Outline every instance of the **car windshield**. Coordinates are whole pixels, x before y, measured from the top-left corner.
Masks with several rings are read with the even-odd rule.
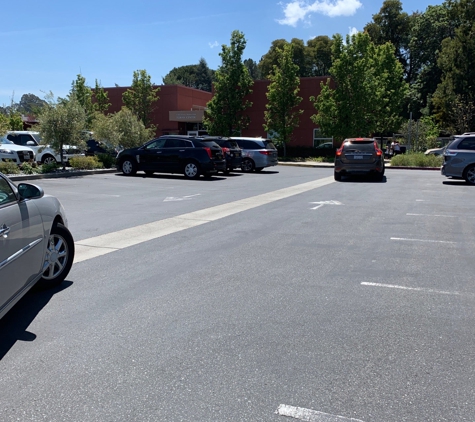
[[[42,144],[42,139],[40,135],[36,133],[32,133],[31,136],[36,140],[38,144]]]
[[[0,143],[3,144],[13,144],[13,142],[8,140],[9,139],[3,138],[1,138]]]

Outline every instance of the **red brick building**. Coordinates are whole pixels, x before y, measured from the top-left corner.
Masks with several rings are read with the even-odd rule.
[[[165,134],[186,134],[191,131],[197,131],[203,129],[202,121],[206,104],[212,99],[212,93],[179,85],[162,85],[158,94],[160,98],[156,104],[152,119],[152,123],[157,126],[157,136]],[[318,127],[309,119],[316,111],[309,96],[318,96],[320,92],[320,82],[326,82],[327,77],[310,77],[308,78],[301,78],[299,95],[303,98],[299,107],[303,112],[300,117],[299,127],[294,130],[291,146],[303,146],[312,147],[314,143],[314,138],[318,137]],[[250,118],[250,126],[242,131],[242,136],[255,136],[267,137],[268,135],[263,128],[265,107],[267,102],[266,92],[270,81],[264,80],[254,81],[253,92],[247,97],[253,104],[246,112]],[[109,112],[118,112],[123,105],[122,100],[122,95],[129,87],[103,88],[108,94],[111,105]]]

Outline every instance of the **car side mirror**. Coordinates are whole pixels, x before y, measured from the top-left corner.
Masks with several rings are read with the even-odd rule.
[[[26,145],[29,146],[34,146],[36,145],[35,142],[30,140],[31,141],[27,141]]]
[[[44,192],[42,188],[38,186],[32,184],[24,183],[20,183],[18,186],[18,191],[22,199],[33,199],[40,198],[44,196]]]

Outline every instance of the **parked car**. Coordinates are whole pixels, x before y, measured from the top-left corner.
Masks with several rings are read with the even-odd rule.
[[[241,168],[242,162],[242,151],[235,140],[230,139],[226,137],[205,137],[204,140],[211,140],[215,142],[222,148],[226,161],[226,169],[225,173],[232,171],[237,168]]]
[[[333,142],[326,142],[324,143],[319,145],[314,148],[316,157],[334,157],[337,148],[333,146]]]
[[[61,163],[61,154],[48,145],[43,144],[41,137],[39,132],[29,131],[8,131],[6,137],[7,139],[18,145],[26,146],[32,149],[35,153],[35,160],[40,163],[44,164]],[[63,145],[63,161],[68,162],[70,158],[77,156],[85,156],[77,147],[67,145]]]
[[[106,154],[115,157],[117,156],[118,150],[115,148],[106,144],[106,143],[93,139],[89,139],[86,141],[86,145],[85,156],[92,156],[100,154]]]
[[[444,161],[441,168],[441,174],[447,177],[458,179],[465,179],[466,182],[473,185],[475,184],[475,133],[469,132],[462,135],[456,136],[454,140],[448,145],[443,155],[444,157]]]
[[[24,146],[19,146],[5,138],[0,138],[0,162],[12,162],[18,165],[25,162],[33,161],[35,157],[35,153],[31,148]]]
[[[344,175],[361,175],[365,174],[374,176],[378,181],[382,181],[385,172],[384,157],[383,151],[379,147],[375,138],[349,138],[344,140],[341,146],[336,152],[334,164],[334,179],[340,181]]]
[[[0,172],[0,319],[35,283],[40,282],[49,287],[57,285],[63,281],[70,271],[73,262],[75,250],[73,238],[67,227],[67,219],[62,205],[54,196],[45,195],[41,187],[26,183],[21,183],[17,186]]]
[[[206,140],[184,135],[165,135],[148,142],[141,147],[128,149],[121,151],[117,157],[117,168],[125,175],[132,175],[139,171],[144,171],[146,175],[151,175],[156,172],[163,173],[183,173],[185,177],[192,179],[197,178],[202,174],[207,177],[220,171],[226,171],[226,162],[221,147],[213,141],[206,141]]]
[[[270,140],[263,138],[241,137],[231,137],[230,139],[234,140],[242,150],[242,161],[241,170],[244,172],[250,172],[254,171],[258,172],[267,167],[276,166],[278,163],[278,152],[276,147]]]

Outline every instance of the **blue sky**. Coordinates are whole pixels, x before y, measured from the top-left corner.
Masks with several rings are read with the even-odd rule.
[[[229,45],[231,33],[235,29],[244,33],[247,43],[243,59],[251,58],[257,62],[268,51],[273,40],[298,38],[305,41],[319,35],[347,34],[362,29],[382,7],[383,0],[281,0],[242,0],[238,1],[214,0],[203,1],[189,0],[170,1],[126,0],[84,0],[77,2],[50,0],[42,1],[24,0],[20,3],[6,2],[2,7],[3,22],[0,32],[2,64],[0,71],[0,106],[10,104],[12,98],[18,103],[23,94],[31,93],[43,98],[50,90],[56,97],[67,95],[77,74],[83,74],[89,86],[94,86],[96,78],[105,87],[130,85],[134,70],[144,69],[151,75],[153,84],[161,84],[164,76],[175,67],[198,63],[202,56],[213,70],[221,64],[219,53],[223,44]],[[407,0],[402,2],[404,12],[425,11],[428,5],[441,4],[443,1]]]

